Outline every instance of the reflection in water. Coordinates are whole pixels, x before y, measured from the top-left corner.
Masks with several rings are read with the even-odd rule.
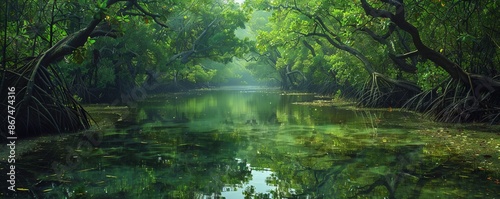
[[[417,116],[409,113],[383,110],[358,110],[344,106],[319,106],[309,103],[319,99],[312,95],[302,94],[285,94],[269,90],[230,90],[196,91],[186,93],[157,96],[146,100],[109,128],[102,129],[104,141],[97,147],[78,146],[81,136],[73,135],[48,140],[41,139],[18,161],[36,164],[18,164],[18,187],[23,189],[17,193],[17,198],[35,197],[42,198],[273,198],[428,198],[442,197],[449,198],[499,197],[495,180],[500,177],[494,165],[498,165],[498,155],[494,153],[466,156],[442,140],[452,138],[455,143],[469,138],[463,134],[452,135],[453,129],[445,131],[432,127],[433,123],[420,120]],[[50,164],[55,161],[64,162],[74,162],[55,175]],[[495,145],[497,141],[488,139],[481,146]],[[429,129],[435,132],[426,134]]]
[[[251,168],[250,174],[251,178],[249,181],[237,186],[230,184],[223,187],[222,191],[221,196],[227,198],[240,198],[244,197],[243,194],[249,195],[253,195],[256,193],[268,193],[276,189],[276,187],[271,185],[267,182],[272,176],[273,172],[267,169]],[[250,165],[244,161],[237,159],[239,163],[245,165],[246,168],[250,168]],[[267,194],[267,196],[272,197],[272,194]]]

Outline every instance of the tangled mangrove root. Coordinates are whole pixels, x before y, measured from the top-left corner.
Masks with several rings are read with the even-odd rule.
[[[360,105],[367,107],[401,107],[405,102],[413,97],[417,94],[421,92],[421,89],[416,85],[410,82],[405,81],[401,80],[397,80],[391,79],[379,73],[373,73],[370,78],[365,84],[362,89],[358,94],[358,101]]]
[[[484,89],[480,90],[464,86],[455,80],[450,79],[440,85],[429,91],[422,92],[411,99],[405,104],[405,108],[422,112],[427,116],[433,118],[437,121],[454,123],[477,122],[488,122],[492,124],[498,124],[500,121],[500,96],[498,91],[484,92]]]
[[[1,90],[2,93],[7,93],[9,87],[15,87],[15,101],[8,102],[6,97],[1,99],[0,104],[2,113],[7,113],[8,105],[15,106],[15,132],[18,137],[27,137],[55,133],[68,132],[86,129],[90,126],[90,116],[74,98],[67,88],[63,80],[58,74],[57,70],[52,66],[41,66],[40,61],[43,57],[42,55],[31,60],[21,67],[15,70],[2,71],[2,75],[5,75],[5,82]],[[4,137],[8,135],[6,131],[8,122],[7,114],[0,114],[0,131]]]

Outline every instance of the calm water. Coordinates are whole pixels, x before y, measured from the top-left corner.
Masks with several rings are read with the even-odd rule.
[[[296,94],[250,87],[243,89],[227,89],[212,91],[197,91],[151,97],[138,103],[135,109],[94,105],[88,108],[102,126],[98,129],[76,134],[32,139],[18,143],[17,153],[21,155],[16,162],[17,198],[163,198],[405,198],[500,198],[499,171],[500,136],[494,127],[436,124],[411,113],[385,109],[375,110],[360,110],[309,94]],[[5,152],[2,152],[2,173],[6,173]],[[2,181],[3,196],[14,196],[9,192],[5,193],[7,185]]]

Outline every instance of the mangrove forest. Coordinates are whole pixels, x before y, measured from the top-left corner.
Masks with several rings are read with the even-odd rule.
[[[2,139],[0,154],[1,198],[244,198],[391,198],[500,198],[500,180],[500,19],[500,2],[495,0],[140,0],[5,0],[0,3],[0,132]]]

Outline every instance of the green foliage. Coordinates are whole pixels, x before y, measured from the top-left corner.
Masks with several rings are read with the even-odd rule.
[[[436,67],[434,63],[433,63],[429,61],[425,62],[421,62],[417,65],[419,73],[417,81],[419,85],[421,85],[424,90],[428,90],[433,88],[441,84],[447,79],[449,78],[448,74],[443,70],[439,68]]]
[[[99,88],[106,88],[110,86],[115,86],[115,79],[119,74],[115,74],[114,68],[111,60],[105,59],[98,64],[99,70],[97,78],[98,79],[96,87]]]
[[[269,18],[269,24],[265,26],[266,30],[257,30],[258,34],[256,47],[260,53],[264,54],[272,49],[278,49],[282,57],[277,58],[275,68],[278,70],[291,66],[288,70],[297,71],[301,71],[313,84],[322,85],[327,78],[335,73],[334,81],[343,82],[348,81],[356,85],[361,85],[364,80],[367,76],[363,70],[362,63],[359,63],[353,56],[338,50],[333,46],[325,38],[321,37],[310,36],[309,34],[323,32],[328,30],[320,30],[317,18],[321,19],[330,30],[334,30],[334,35],[330,35],[334,39],[338,39],[347,45],[354,47],[360,46],[360,49],[366,49],[365,38],[355,38],[355,27],[351,24],[363,24],[362,9],[352,9],[355,5],[346,1],[333,6],[328,2],[320,1],[296,2],[293,4],[289,4],[285,1],[254,1],[254,6],[263,9],[267,8],[272,10],[272,14]],[[377,51],[366,50],[362,52],[365,56],[376,55]],[[308,44],[302,45],[303,42]]]
[[[211,69],[205,69],[200,65],[196,65],[192,67],[189,69],[190,72],[187,77],[187,81],[188,80],[194,83],[200,82],[207,82],[211,80],[215,74],[217,70]]]
[[[223,82],[248,75],[248,70],[260,80],[281,82],[285,85],[295,83],[304,78],[313,85],[348,84],[359,88],[369,76],[365,63],[359,61],[359,56],[365,57],[375,71],[394,79],[403,79],[415,82],[424,89],[430,89],[449,76],[446,72],[420,58],[404,59],[405,63],[416,64],[418,74],[404,73],[388,58],[388,54],[402,54],[414,50],[410,36],[397,28],[382,41],[376,41],[366,33],[367,29],[380,36],[387,33],[392,24],[388,19],[367,17],[358,1],[341,1],[335,2],[320,0],[290,2],[286,0],[247,0],[241,6],[233,1],[214,0],[161,2],[145,1],[136,2],[150,15],[146,16],[129,3],[119,2],[116,6],[106,7],[108,1],[79,0],[75,2],[61,1],[48,1],[45,5],[35,2],[9,1],[5,29],[0,30],[11,43],[5,44],[5,68],[17,68],[27,57],[34,57],[68,35],[81,29],[94,18],[104,19],[100,25],[108,25],[116,32],[117,38],[103,37],[90,39],[60,64],[64,77],[71,82],[80,79],[86,87],[107,88],[117,87],[120,82],[128,82],[125,90],[145,82],[148,72],[161,72],[158,81],[187,80],[193,82]],[[498,4],[494,1],[432,1],[431,3],[415,2],[405,2],[408,21],[418,27],[424,43],[449,58],[468,71],[488,75],[500,71],[498,44]],[[360,51],[358,56],[331,44],[328,38],[312,34],[327,34],[335,43]],[[391,6],[383,2],[369,2],[377,8],[391,10]],[[252,63],[234,63],[234,57],[252,59]],[[297,76],[287,77],[290,72],[300,72],[304,77]],[[167,24],[168,30],[159,25],[160,20]],[[94,60],[96,50],[100,55],[99,60]],[[210,59],[212,64],[203,64]]]
[[[253,45],[248,38],[237,38],[234,31],[244,29],[248,16],[236,3],[217,0],[170,2],[135,2],[120,2],[108,7],[109,1],[103,0],[96,1],[80,0],[76,2],[58,1],[50,1],[45,5],[35,2],[10,1],[8,9],[10,13],[6,22],[7,28],[0,30],[13,42],[9,45],[5,44],[7,57],[6,68],[17,68],[24,58],[35,56],[47,49],[63,38],[85,27],[87,23],[94,19],[103,19],[97,28],[104,32],[110,31],[114,38],[102,36],[97,38],[91,38],[82,46],[76,49],[69,55],[59,65],[70,89],[78,92],[82,88],[112,89],[121,88],[116,92],[127,92],[136,85],[142,85],[150,73],[161,72],[156,81],[171,81],[174,77],[178,80],[188,80],[192,82],[208,82],[217,77],[215,81],[222,81],[240,75],[227,69],[199,65],[202,60],[207,59],[226,64],[232,61],[234,57],[242,57]],[[176,54],[194,51],[186,57],[175,58]],[[167,29],[159,25],[162,21],[169,28]]]

